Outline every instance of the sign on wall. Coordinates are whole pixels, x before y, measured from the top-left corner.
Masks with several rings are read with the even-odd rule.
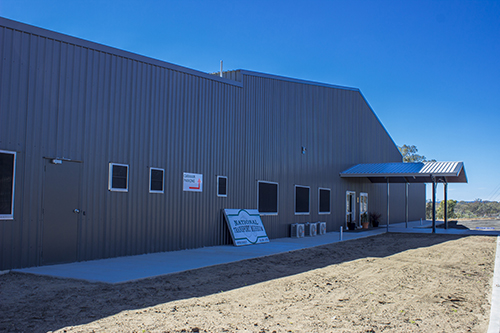
[[[203,175],[201,174],[188,173],[184,172],[183,175],[183,191],[187,191],[202,192],[203,186]]]
[[[224,209],[224,215],[232,237],[234,245],[238,246],[262,243],[266,243],[270,241],[265,230],[258,210],[254,209],[249,210],[241,209]]]

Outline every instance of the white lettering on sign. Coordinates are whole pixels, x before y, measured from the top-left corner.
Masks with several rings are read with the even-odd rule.
[[[263,243],[269,242],[269,240],[261,220],[258,210],[230,209],[224,209],[224,216],[230,230],[234,245],[238,246],[245,245]]]
[[[187,191],[202,192],[203,186],[203,175],[201,174],[185,173],[183,173],[183,191]]]

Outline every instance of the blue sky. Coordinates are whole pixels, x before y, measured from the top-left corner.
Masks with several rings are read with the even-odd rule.
[[[244,69],[339,85],[359,88],[397,145],[412,144],[418,147],[419,153],[439,161],[464,161],[469,183],[449,185],[449,198],[460,200],[500,200],[500,1],[270,1],[160,1],[0,0],[0,16],[115,47],[206,72],[218,71],[220,59],[224,61],[224,69]],[[438,199],[443,198],[441,185],[438,190]]]

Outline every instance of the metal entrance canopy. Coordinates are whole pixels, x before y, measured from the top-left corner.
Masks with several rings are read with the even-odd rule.
[[[463,162],[428,162],[406,163],[400,163],[358,164],[340,173],[340,177],[345,178],[367,178],[373,183],[387,183],[387,219],[387,229],[389,226],[389,183],[406,183],[406,195],[405,199],[406,207],[406,222],[408,222],[408,205],[407,201],[408,193],[408,183],[433,183],[433,211],[432,222],[433,232],[435,232],[435,201],[436,203],[435,193],[438,182],[444,183],[444,200],[445,204],[444,211],[444,224],[447,229],[447,183],[468,183]]]
[[[341,178],[355,177],[354,178],[366,177],[373,183],[385,183],[388,181],[391,183],[431,183],[435,182],[454,183],[467,183],[467,179],[463,162],[419,162],[417,163],[390,163],[360,164],[356,165],[340,173]]]

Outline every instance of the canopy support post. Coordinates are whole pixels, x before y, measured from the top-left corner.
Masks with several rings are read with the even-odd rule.
[[[389,205],[390,199],[390,193],[389,178],[387,178],[387,220],[386,231],[388,234],[389,230],[390,212],[390,203]]]
[[[408,182],[406,182],[405,185],[405,228],[408,228],[408,221],[409,217],[408,210]]]
[[[447,185],[448,185],[445,181],[444,186],[444,229],[447,229],[448,225],[448,220],[447,203]]]
[[[432,181],[432,233],[436,233],[436,192],[436,182],[433,176]]]

